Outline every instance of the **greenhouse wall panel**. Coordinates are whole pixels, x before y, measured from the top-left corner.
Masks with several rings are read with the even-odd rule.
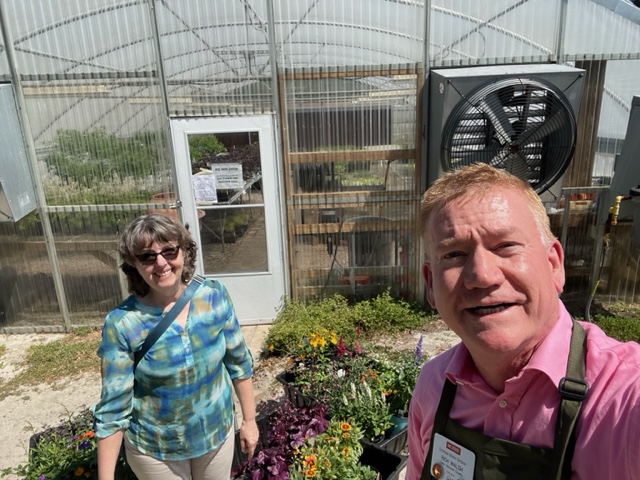
[[[67,0],[6,0],[0,3],[0,26],[5,28],[0,57],[0,80],[13,86],[38,208],[17,222],[0,222],[0,328],[34,327],[66,330],[82,324],[100,324],[105,313],[128,293],[118,269],[115,243],[125,223],[141,213],[160,210],[177,215],[180,169],[195,166],[188,151],[181,165],[170,130],[173,121],[204,119],[233,122],[258,116],[269,119],[275,152],[263,152],[265,165],[273,165],[283,230],[288,296],[306,300],[337,292],[354,299],[368,298],[385,289],[407,299],[425,302],[420,270],[422,255],[416,219],[429,161],[426,148],[430,139],[429,69],[554,64],[584,69],[584,88],[577,118],[577,144],[560,194],[550,200],[554,231],[564,243],[570,275],[564,295],[584,298],[594,288],[607,206],[599,203],[615,175],[640,74],[640,8],[625,0],[281,0]],[[617,228],[616,257],[626,259],[624,265],[605,259],[599,290],[609,300],[635,301],[640,291],[636,244],[627,225]],[[255,179],[237,198],[262,196],[261,182]],[[561,216],[567,201],[590,207],[578,215]],[[234,133],[247,139],[241,146],[256,147],[257,133],[249,128]],[[225,242],[214,245],[225,261]]]

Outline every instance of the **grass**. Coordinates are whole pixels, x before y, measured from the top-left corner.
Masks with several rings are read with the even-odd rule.
[[[78,330],[57,340],[44,344],[37,344],[29,347],[26,359],[21,366],[22,370],[15,376],[6,382],[0,384],[0,400],[11,394],[18,394],[21,387],[47,384],[51,385],[62,379],[71,379],[87,372],[99,372],[100,364],[96,353],[100,340],[101,331],[87,328]],[[6,345],[0,345],[0,358],[6,351]]]

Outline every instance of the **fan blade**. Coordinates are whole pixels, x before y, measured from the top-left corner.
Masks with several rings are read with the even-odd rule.
[[[502,107],[502,102],[496,91],[492,92],[479,102],[476,108],[487,116],[495,130],[500,142],[502,145],[511,142],[512,138],[515,133],[508,117]]]
[[[526,161],[524,157],[518,152],[510,154],[506,159],[505,157],[503,169],[509,172],[523,180],[527,180],[529,176],[530,170],[529,166]]]
[[[569,120],[565,109],[560,109],[548,117],[541,123],[537,123],[530,126],[516,138],[516,144],[521,145],[538,142],[547,136],[563,127],[563,124]]]
[[[470,165],[476,163],[485,163],[490,164],[497,157],[501,157],[505,149],[498,141],[494,139],[491,144],[482,149],[473,151],[467,155],[460,157],[465,165]]]

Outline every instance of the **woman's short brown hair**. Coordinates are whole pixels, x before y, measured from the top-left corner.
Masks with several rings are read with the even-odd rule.
[[[118,250],[122,262],[121,268],[127,279],[129,291],[142,297],[149,293],[150,288],[138,272],[135,266],[136,258],[142,251],[154,242],[163,244],[172,243],[178,245],[183,252],[184,260],[184,266],[181,279],[185,284],[194,276],[197,246],[187,229],[175,218],[162,214],[146,214],[136,218],[125,227],[119,241]]]

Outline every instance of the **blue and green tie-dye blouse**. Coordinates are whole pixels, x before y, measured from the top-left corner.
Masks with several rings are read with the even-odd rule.
[[[102,399],[94,406],[96,437],[103,438],[123,429],[128,440],[142,452],[162,460],[180,460],[198,457],[220,446],[234,426],[234,419],[231,380],[249,378],[252,374],[253,360],[242,335],[231,300],[225,288],[217,281],[207,280],[198,289],[191,301],[185,329],[174,322],[157,341],[137,366],[134,384],[133,352],[139,349],[147,335],[160,319],[161,309],[140,304],[133,295],[107,315],[98,352],[102,365]]]

